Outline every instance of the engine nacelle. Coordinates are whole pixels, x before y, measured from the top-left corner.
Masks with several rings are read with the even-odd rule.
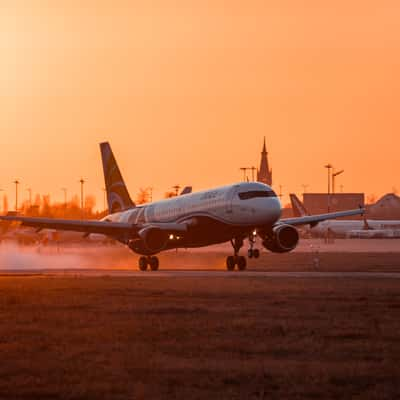
[[[140,239],[134,240],[129,243],[129,247],[134,251],[140,254],[148,255],[155,254],[159,252],[165,248],[167,244],[169,236],[167,232],[155,227],[146,227],[138,232]]]
[[[262,243],[264,247],[272,252],[279,253],[283,253],[288,252],[292,250],[297,246],[299,239],[299,234],[296,228],[290,225],[279,225],[273,228],[272,233],[265,236]]]

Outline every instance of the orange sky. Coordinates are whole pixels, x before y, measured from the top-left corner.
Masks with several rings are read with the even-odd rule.
[[[23,196],[27,197],[26,187],[32,187],[34,192],[50,193],[55,201],[63,198],[61,187],[68,187],[70,194],[79,192],[79,177],[87,178],[87,191],[97,195],[101,206],[103,181],[98,145],[103,139],[111,142],[133,197],[140,187],[152,185],[158,198],[174,184],[191,184],[197,189],[235,182],[242,177],[238,167],[258,164],[263,135],[267,137],[276,190],[281,183],[284,192],[302,192],[302,183],[309,184],[309,191],[326,191],[326,172],[323,167],[327,161],[346,171],[337,181],[348,191],[363,191],[380,195],[399,187],[400,105],[400,3],[396,1],[339,1],[333,2],[311,1],[162,1],[142,2],[110,0],[81,1],[73,0],[5,0],[0,10],[0,187],[8,191],[11,206],[14,202],[12,181],[17,177],[22,183]]]

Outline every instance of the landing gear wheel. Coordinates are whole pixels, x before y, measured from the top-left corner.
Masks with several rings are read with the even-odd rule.
[[[149,264],[152,271],[157,271],[159,267],[159,259],[155,256],[153,256],[149,258]]]
[[[253,257],[257,259],[258,258],[260,257],[260,253],[259,249],[254,249],[253,252]]]
[[[226,260],[226,264],[228,272],[229,271],[233,271],[235,267],[235,257],[233,256],[228,256]]]
[[[238,254],[240,250],[243,245],[243,238],[241,237],[237,237],[231,240],[231,242],[232,246],[234,250],[234,256],[228,256],[226,260],[227,269],[230,271],[234,271],[235,265],[238,265],[238,270],[242,270],[246,268],[246,258],[242,256],[239,256]]]
[[[143,256],[139,258],[139,269],[142,271],[146,271],[148,266],[147,258]]]
[[[237,261],[238,269],[241,271],[245,270],[247,265],[246,258],[243,256],[238,256]]]
[[[249,249],[248,252],[248,258],[252,258],[254,256],[255,258],[254,250],[253,249]]]

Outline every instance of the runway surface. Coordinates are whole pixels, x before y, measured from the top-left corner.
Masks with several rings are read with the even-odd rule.
[[[213,278],[217,277],[234,278],[292,278],[298,279],[313,278],[325,278],[380,279],[400,279],[400,272],[327,272],[309,271],[305,272],[253,271],[235,271],[231,272],[218,270],[178,270],[150,271],[144,272],[131,270],[103,269],[73,269],[47,270],[49,269],[25,270],[19,269],[17,270],[1,270],[0,276],[36,276],[61,277],[65,276],[86,277],[99,277],[103,276],[124,277],[147,278]]]

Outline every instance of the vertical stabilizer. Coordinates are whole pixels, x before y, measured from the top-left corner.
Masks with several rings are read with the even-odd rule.
[[[301,217],[309,215],[306,209],[303,204],[298,198],[295,194],[290,194],[290,198],[294,215],[296,217]]]
[[[135,207],[135,205],[131,199],[128,191],[114,156],[110,145],[107,141],[100,144],[105,183],[109,212],[113,213]]]

